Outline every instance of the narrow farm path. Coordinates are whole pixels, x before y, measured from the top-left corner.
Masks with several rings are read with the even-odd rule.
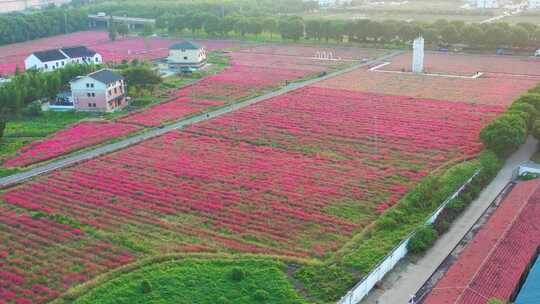
[[[410,296],[416,293],[465,235],[505,187],[511,179],[513,170],[522,163],[528,161],[535,152],[537,148],[538,141],[529,136],[526,143],[507,160],[503,167],[495,178],[481,193],[478,197],[451,226],[450,230],[439,238],[433,247],[419,260],[415,262],[405,262],[401,264],[380,283],[381,288],[372,292],[362,303],[368,304],[407,304]]]
[[[173,130],[181,129],[192,124],[207,120],[251,105],[262,101],[282,95],[294,90],[311,85],[320,81],[346,73],[362,67],[385,61],[403,53],[404,51],[397,50],[387,54],[378,58],[365,62],[356,64],[348,68],[330,73],[324,76],[302,82],[292,83],[280,89],[239,103],[224,107],[208,113],[196,116],[171,124],[150,130],[144,133],[128,138],[124,140],[95,148],[82,153],[77,153],[71,156],[42,165],[20,173],[0,178],[0,188],[4,188],[19,183],[23,182],[35,176],[49,172],[69,166],[79,162],[87,160],[125,148],[146,140],[162,135]]]

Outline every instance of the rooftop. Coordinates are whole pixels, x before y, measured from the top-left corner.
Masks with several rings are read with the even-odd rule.
[[[106,69],[102,69],[102,70],[97,71],[87,75],[87,76],[105,84],[107,84],[118,81],[123,79],[124,78],[120,75],[110,70]]]
[[[485,304],[487,299],[495,298],[505,300],[509,300],[520,281],[521,277],[536,254],[540,241],[540,189],[540,178],[531,181],[519,182],[503,201],[486,223],[485,223],[444,275],[437,283],[423,303],[428,304]]]
[[[67,59],[67,57],[58,49],[52,49],[54,50],[49,50],[34,52],[33,54],[42,62],[56,61],[59,60]]]
[[[91,57],[95,55],[96,53],[95,51],[91,50],[84,46],[76,46],[74,47],[62,48],[61,51],[71,58]]]
[[[184,41],[177,43],[171,46],[170,49],[174,50],[183,49],[198,49],[202,48],[202,47],[195,43],[185,40]]]

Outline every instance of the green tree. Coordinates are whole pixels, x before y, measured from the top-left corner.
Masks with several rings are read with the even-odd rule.
[[[204,28],[207,34],[211,35],[215,35],[223,32],[222,25],[222,20],[216,16],[212,15],[211,15],[205,20],[204,24]]]
[[[490,124],[483,128],[480,134],[480,138],[486,147],[492,150],[500,156],[507,156],[525,142],[527,134],[527,126],[523,118],[517,115],[505,114],[493,120]]]
[[[125,23],[120,23],[117,28],[117,33],[122,37],[126,37],[129,33],[129,28],[127,24]]]
[[[263,19],[263,27],[264,31],[270,34],[270,39],[271,41],[273,37],[273,33],[276,33],[278,24],[275,18],[270,17]]]
[[[146,23],[143,28],[141,35],[146,37],[154,34],[154,26],[152,24],[148,23]]]
[[[299,41],[303,37],[304,31],[304,26],[303,19],[299,17],[286,17],[279,20],[278,28],[281,35],[284,39],[290,39],[294,41]]]
[[[479,43],[483,41],[484,32],[481,27],[475,24],[471,24],[464,27],[462,41],[466,44],[472,47],[473,46],[478,46]]]
[[[529,41],[529,34],[525,28],[519,26],[515,26],[511,28],[509,37],[510,36],[511,40],[510,42],[513,47],[517,47],[522,48],[527,46]]]
[[[407,246],[408,250],[412,253],[416,254],[424,252],[432,246],[435,242],[438,236],[437,231],[431,226],[424,226],[418,229],[409,242]]]
[[[116,26],[112,21],[111,23],[108,30],[108,34],[109,38],[111,41],[115,41],[117,39],[118,33]]]

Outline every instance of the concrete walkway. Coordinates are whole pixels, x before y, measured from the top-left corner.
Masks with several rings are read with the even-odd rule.
[[[443,235],[427,253],[419,260],[415,262],[406,262],[402,264],[384,278],[381,284],[381,288],[373,291],[360,303],[397,304],[406,304],[411,296],[417,292],[431,275],[460,241],[508,183],[511,179],[513,170],[522,163],[528,161],[536,151],[538,142],[530,136],[526,143],[506,161],[504,166],[492,182],[483,190],[479,196],[469,207],[452,225],[449,231]]]
[[[71,156],[48,163],[20,173],[0,178],[0,188],[4,188],[27,180],[38,175],[72,165],[79,162],[87,160],[131,146],[145,140],[159,136],[171,131],[184,128],[189,125],[213,118],[251,105],[289,92],[354,70],[366,66],[385,61],[404,52],[402,51],[394,51],[388,54],[367,62],[357,64],[345,69],[330,73],[324,76],[302,82],[292,83],[279,90],[268,93],[252,99],[241,102],[204,114],[196,116],[168,125],[158,128],[152,129],[146,132],[115,143],[108,144],[97,148],[80,153],[76,153]]]

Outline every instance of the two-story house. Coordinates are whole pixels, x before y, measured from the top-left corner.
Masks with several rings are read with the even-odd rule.
[[[25,70],[36,69],[46,71],[52,71],[66,67],[64,66],[71,63],[84,64],[98,64],[102,63],[102,56],[98,53],[83,46],[78,46],[74,47],[71,47],[34,52],[25,59]]]
[[[122,108],[127,105],[126,96],[126,87],[122,76],[108,69],[103,69],[84,76],[78,77],[70,82],[71,90],[73,98],[72,98],[75,110],[80,111],[111,112]]]
[[[206,49],[202,46],[200,46],[192,42],[186,41],[182,41],[182,42],[172,45],[169,50],[169,55],[168,60],[169,68],[173,70],[184,71],[188,71],[197,70],[203,67],[207,62],[207,56]]]

